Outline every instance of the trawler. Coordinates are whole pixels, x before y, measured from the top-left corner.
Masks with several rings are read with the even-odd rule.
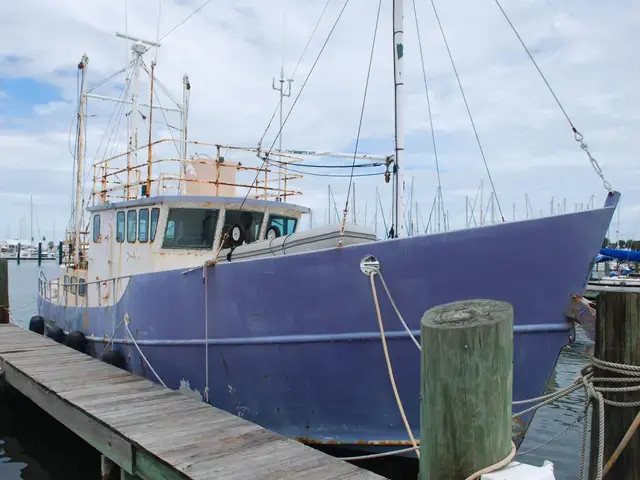
[[[396,192],[392,236],[380,240],[368,226],[340,223],[302,230],[301,218],[311,210],[290,200],[301,193],[290,188],[297,175],[289,169],[306,156],[332,157],[331,153],[234,146],[190,139],[187,127],[191,84],[185,74],[182,99],[166,109],[155,101],[160,84],[144,56],[156,43],[130,37],[134,58],[121,72],[127,77],[121,98],[109,98],[86,88],[88,57],[82,56],[77,135],[75,226],[68,232],[66,253],[58,279],[40,278],[38,308],[48,327],[87,337],[87,353],[98,358],[119,358],[122,367],[285,435],[312,444],[335,444],[373,451],[412,445],[389,380],[381,340],[386,339],[399,396],[414,436],[419,438],[420,355],[412,340],[419,339],[421,316],[433,306],[464,299],[483,298],[507,301],[515,308],[513,400],[535,397],[543,393],[561,348],[571,340],[572,324],[563,313],[573,297],[582,295],[620,195],[609,189],[602,208],[541,218],[421,235],[405,236],[402,209],[403,126],[402,121],[402,48],[394,48],[396,108],[395,151],[386,155],[334,154],[356,160],[372,158],[384,164]],[[126,151],[94,161],[92,188],[85,205],[83,193],[84,124],[89,100],[115,101],[119,108],[129,108]],[[169,110],[180,115],[180,138],[152,138],[151,117]],[[384,329],[379,329],[369,275],[383,273],[388,293],[379,297]],[[402,47],[402,3],[394,1],[394,43]],[[150,97],[143,98],[138,81],[142,72],[149,77]],[[141,142],[140,118],[148,118],[148,141]],[[555,249],[558,238],[572,245],[570,251]],[[229,161],[224,152],[234,152],[243,161]],[[518,258],[519,273],[515,276],[511,260]],[[522,431],[532,416],[525,416]]]

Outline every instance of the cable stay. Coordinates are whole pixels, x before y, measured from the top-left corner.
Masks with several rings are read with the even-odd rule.
[[[499,0],[494,0],[499,9],[523,48],[536,69],[559,108],[569,124],[575,139],[579,144],[581,149],[585,152],[594,170],[601,180],[604,188],[609,192],[613,191],[611,185],[605,178],[601,168],[596,160],[593,156],[584,140],[584,136],[578,131],[568,114],[566,110],[562,104],[528,48],[504,9]]]
[[[443,218],[445,213],[444,201],[442,195],[442,187],[438,153],[435,135],[435,129],[433,121],[432,111],[425,64],[420,29],[419,25],[415,0],[412,0],[412,3],[414,16],[417,35],[417,40],[421,62],[423,80],[427,104],[427,109],[429,122],[434,155],[437,177],[437,188],[439,193],[438,220],[438,232],[440,228],[440,210],[442,213]]]
[[[473,117],[459,75],[450,47],[435,4],[435,0],[430,0],[439,29],[441,33],[454,74],[467,112],[482,159],[493,191],[496,197],[496,201],[501,218],[503,223],[505,221],[501,206],[497,196],[495,186],[487,161]]]
[[[257,186],[258,179],[260,172],[264,170],[265,166],[269,160],[269,156],[272,152],[275,145],[280,135],[308,82],[315,69],[342,16],[350,0],[345,0],[345,1],[324,42],[312,65],[312,66],[303,83],[279,129],[271,145],[265,154],[264,152],[263,154],[261,145],[258,146],[258,154],[259,158],[262,158],[262,164],[257,170],[255,177],[251,184]],[[248,189],[239,208],[242,209],[252,189]]]
[[[343,244],[343,239],[347,218],[349,203],[349,198],[353,185],[353,181],[356,158],[358,150],[362,126],[368,91],[372,65],[378,29],[379,23],[382,0],[379,0],[376,17],[370,54],[364,91],[355,145],[354,155],[351,168],[351,176],[349,181],[341,225],[340,232],[340,237],[338,243],[339,249]]]

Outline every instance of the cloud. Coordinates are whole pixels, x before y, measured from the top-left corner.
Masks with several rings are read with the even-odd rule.
[[[78,93],[77,63],[85,52],[89,57],[88,85],[93,85],[131,60],[130,45],[113,34],[118,31],[153,41],[168,32],[202,3],[194,0],[164,0],[158,29],[157,0],[129,1],[126,23],[123,2],[84,3],[77,0],[28,0],[0,7],[0,170],[0,194],[15,193],[17,206],[0,219],[0,227],[17,224],[31,192],[43,216],[57,219],[58,237],[67,219],[72,180],[73,123]],[[596,204],[604,202],[604,190],[552,96],[493,2],[435,1],[475,123],[505,217],[525,210],[525,193],[536,214],[549,211],[551,200],[574,207],[596,195]],[[610,182],[623,193],[620,223],[624,235],[640,235],[634,226],[637,216],[637,153],[640,148],[640,100],[636,92],[640,76],[634,43],[640,23],[640,9],[630,0],[606,4],[594,1],[504,0],[503,5]],[[157,76],[181,101],[182,75],[187,72],[192,85],[189,124],[190,139],[254,147],[259,141],[278,101],[271,87],[272,77],[278,77],[282,57],[286,76],[291,75],[326,0],[263,2],[255,0],[214,0],[164,39],[160,48],[146,53],[146,64],[157,58]],[[375,2],[351,0],[299,98],[299,92],[344,2],[331,1],[294,79],[292,96],[285,101],[285,113],[297,101],[284,129],[283,146],[289,148],[349,151],[355,143],[376,12]],[[485,203],[490,195],[489,179],[430,4],[417,2],[445,205],[453,228],[465,225],[465,196],[475,196],[482,178]],[[413,197],[426,220],[436,191],[437,179],[412,3],[405,2],[405,57],[406,200],[413,180]],[[389,155],[393,148],[393,66],[391,60],[391,1],[384,0],[361,135],[360,150]],[[104,146],[115,124],[123,131],[128,110],[111,117],[112,103],[92,100],[87,121],[87,157],[90,162],[112,151]],[[317,223],[327,216],[327,185],[331,183],[339,212],[343,208],[349,179],[308,176],[294,183],[305,195],[292,199],[315,208]],[[377,189],[388,214],[392,186],[379,177],[357,177],[357,212],[361,222],[375,210]],[[155,133],[176,133],[180,118],[153,112]],[[96,93],[117,97],[125,79],[118,77],[112,86],[103,85]],[[226,157],[256,165],[256,157],[235,152]],[[158,155],[175,155],[173,144],[155,148]],[[269,148],[277,130],[272,125],[262,144]],[[337,163],[341,160],[309,159],[308,163]],[[283,48],[282,7],[286,8]],[[146,91],[148,84],[143,80],[139,89]]]

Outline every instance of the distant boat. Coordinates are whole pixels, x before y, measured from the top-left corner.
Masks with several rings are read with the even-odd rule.
[[[300,232],[300,218],[309,208],[291,203],[285,172],[282,189],[272,183],[274,170],[304,153],[274,150],[268,158],[263,150],[187,140],[188,99],[192,88],[185,75],[183,101],[174,103],[182,121],[179,139],[149,140],[148,145],[138,146],[137,114],[128,115],[130,137],[126,152],[94,162],[94,186],[88,205],[88,221],[83,218],[81,188],[76,189],[75,227],[69,234],[60,278],[40,281],[38,308],[50,328],[84,332],[89,341],[88,353],[96,357],[113,348],[131,371],[158,382],[152,368],[166,385],[283,434],[311,444],[337,444],[374,451],[410,445],[388,380],[368,271],[382,271],[391,295],[413,335],[418,336],[421,316],[431,307],[456,300],[483,298],[507,301],[515,307],[513,400],[542,395],[561,348],[571,340],[572,324],[563,314],[573,295],[582,295],[621,194],[609,190],[603,208],[429,235],[403,236],[401,200],[395,203],[395,238],[378,241],[373,230],[358,225],[331,225]],[[379,299],[398,389],[414,435],[419,438],[420,355],[402,326],[382,286]],[[77,186],[81,186],[87,99],[109,99],[86,91],[88,58],[80,60],[81,88],[76,164]],[[141,71],[149,72],[152,86],[156,79],[142,59],[152,42],[135,41],[127,79],[137,79]],[[151,94],[147,108],[141,103],[139,90],[117,103],[145,113],[149,126],[156,107]],[[222,158],[224,151],[258,154],[263,164],[256,168]],[[394,155],[380,157],[402,167],[402,121],[395,122],[398,144]],[[397,99],[401,98],[402,44],[394,52]],[[255,183],[236,181],[236,172],[255,172]],[[157,154],[155,150],[174,143],[179,153]],[[141,357],[127,333],[129,327],[149,363]],[[395,15],[394,32],[402,32],[401,16]],[[187,147],[213,153],[188,156]],[[251,187],[251,195],[236,195],[236,188]],[[571,245],[571,249],[556,249],[559,238]],[[179,171],[159,171],[173,161]],[[529,415],[518,428],[521,434],[529,423]]]

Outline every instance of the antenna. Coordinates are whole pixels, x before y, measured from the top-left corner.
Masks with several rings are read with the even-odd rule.
[[[279,132],[278,136],[279,144],[279,151],[282,152],[282,141],[283,119],[283,101],[284,97],[291,97],[291,84],[293,79],[285,79],[283,65],[281,65],[279,85],[277,87],[275,76],[272,80],[272,89],[278,91],[280,96],[279,109]],[[286,185],[287,165],[285,162],[284,167],[285,184],[284,201],[286,201]],[[278,190],[281,190],[281,183],[282,175],[279,174],[278,179]],[[288,84],[288,88],[284,85],[286,80]],[[265,165],[265,169],[267,169],[269,165]]]
[[[149,41],[132,36],[127,34],[124,34],[117,32],[115,34],[117,37],[148,45],[148,46],[155,47],[160,47],[161,45],[160,43]]]

